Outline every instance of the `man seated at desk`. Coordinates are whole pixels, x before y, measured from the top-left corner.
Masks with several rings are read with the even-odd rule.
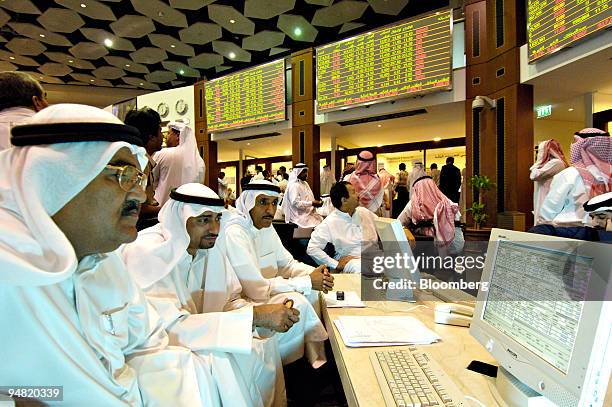
[[[335,209],[314,229],[308,245],[307,252],[318,264],[325,265],[338,272],[355,273],[361,273],[361,251],[372,245],[377,244],[378,237],[374,222],[377,217],[374,213],[359,205],[357,194],[352,184],[348,182],[342,181],[333,185],[330,191],[330,198]],[[333,258],[323,251],[329,242],[333,245],[335,250]]]

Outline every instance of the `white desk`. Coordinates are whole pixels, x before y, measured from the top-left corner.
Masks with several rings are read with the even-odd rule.
[[[440,301],[430,295],[421,292],[419,303],[387,302],[366,302],[367,308],[326,308],[324,299],[322,313],[324,322],[330,337],[330,341],[347,401],[351,407],[383,407],[385,403],[368,355],[374,348],[347,348],[332,321],[340,315],[397,315],[413,308],[417,305],[425,305],[430,308],[420,307],[405,313],[418,319],[442,337],[442,341],[434,344],[418,346],[431,354],[464,394],[474,397],[489,407],[500,406],[494,399],[490,389],[494,384],[494,379],[465,369],[473,359],[493,364],[497,364],[489,353],[469,334],[468,328],[435,324],[433,320],[433,310],[435,302]],[[335,274],[335,289],[339,290],[360,292],[360,275]],[[612,383],[608,388],[606,400],[604,406],[612,406]]]

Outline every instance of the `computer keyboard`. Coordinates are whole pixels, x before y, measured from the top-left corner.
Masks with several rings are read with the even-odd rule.
[[[403,349],[374,351],[370,352],[370,358],[387,407],[469,407],[469,405],[461,392],[430,355],[414,346],[410,346]]]

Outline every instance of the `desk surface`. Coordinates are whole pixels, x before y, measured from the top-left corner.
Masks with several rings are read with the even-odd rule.
[[[349,348],[345,346],[335,326],[332,321],[340,315],[399,315],[403,313],[417,318],[429,328],[441,336],[443,340],[435,344],[418,346],[431,354],[464,394],[474,397],[489,407],[501,406],[494,400],[490,387],[495,386],[494,379],[465,369],[472,360],[478,360],[494,364],[496,363],[489,353],[470,335],[469,328],[437,324],[433,322],[434,303],[439,301],[434,297],[422,292],[417,303],[389,302],[366,302],[367,308],[327,308],[323,305],[323,318],[330,337],[330,341],[347,400],[350,407],[380,407],[385,405],[376,377],[368,355],[374,348]],[[335,289],[339,290],[360,292],[360,275],[335,274]],[[609,385],[605,405],[612,400],[612,385]],[[387,347],[386,349],[402,347]]]

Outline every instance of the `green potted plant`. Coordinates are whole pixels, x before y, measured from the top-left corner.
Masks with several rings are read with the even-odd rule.
[[[488,216],[486,213],[486,206],[483,202],[483,197],[486,191],[488,191],[496,185],[487,176],[479,175],[475,175],[470,178],[470,185],[477,191],[478,201],[472,203],[471,207],[466,210],[471,213],[475,224],[475,229],[479,230],[482,224],[486,222]]]

